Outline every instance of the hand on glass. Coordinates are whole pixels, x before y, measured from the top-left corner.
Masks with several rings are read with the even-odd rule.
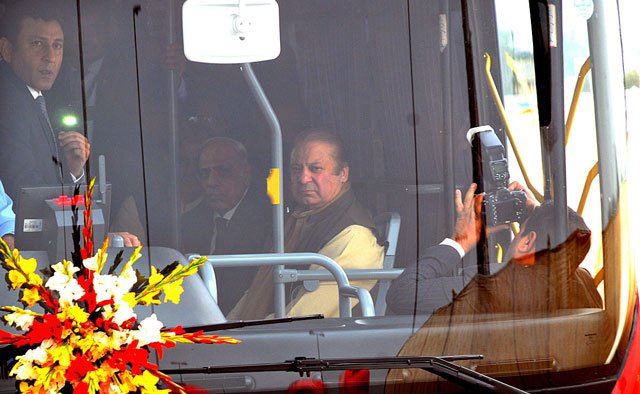
[[[82,174],[83,168],[90,154],[90,144],[85,136],[77,132],[60,132],[58,135],[59,142],[64,154],[65,160],[70,172],[75,176],[78,177]]]
[[[475,246],[479,239],[480,233],[482,226],[482,217],[481,212],[482,208],[483,194],[475,195],[477,187],[476,183],[472,183],[466,193],[463,202],[462,197],[462,192],[458,189],[456,190],[455,201],[456,217],[457,215],[453,239],[467,252]]]

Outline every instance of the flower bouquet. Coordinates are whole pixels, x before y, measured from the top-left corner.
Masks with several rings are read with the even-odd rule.
[[[140,256],[140,247],[135,250],[130,258],[123,264],[122,251],[116,256],[112,265],[106,270],[108,238],[94,256],[92,237],[91,198],[94,183],[92,179],[85,194],[84,227],[77,226],[78,204],[72,206],[74,221],[73,229],[74,247],[71,261],[64,260],[38,273],[37,260],[23,258],[16,248],[12,252],[2,240],[0,244],[0,257],[7,272],[6,278],[10,288],[20,291],[19,301],[26,307],[5,306],[0,309],[8,313],[2,317],[6,323],[25,332],[16,334],[0,330],[0,344],[15,346],[15,361],[9,373],[19,381],[19,391],[27,393],[53,393],[60,392],[87,393],[125,393],[130,392],[151,393],[184,392],[183,388],[160,371],[157,365],[149,361],[150,349],[155,349],[160,359],[164,348],[172,348],[176,343],[233,344],[240,342],[232,338],[185,331],[181,326],[166,330],[154,314],[139,322],[133,308],[140,304],[148,305],[171,301],[179,304],[183,278],[196,273],[205,259],[194,260],[183,266],[175,262],[161,271],[151,266],[151,275],[147,278],[134,270],[133,265]],[[38,304],[44,312],[33,309]],[[84,248],[80,244],[80,237],[84,242]]]

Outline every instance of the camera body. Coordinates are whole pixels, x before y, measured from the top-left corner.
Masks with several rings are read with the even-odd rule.
[[[527,216],[526,202],[527,198],[523,191],[511,191],[507,188],[510,177],[504,146],[493,129],[489,126],[481,126],[469,130],[467,137],[470,143],[475,137],[479,142],[479,146],[482,162],[482,168],[485,196],[483,201],[487,226],[493,226],[513,222],[522,222]]]
[[[492,226],[513,222],[521,222],[527,217],[526,204],[526,194],[522,191],[510,191],[505,188],[500,188],[486,193],[484,199],[484,206],[487,225]]]

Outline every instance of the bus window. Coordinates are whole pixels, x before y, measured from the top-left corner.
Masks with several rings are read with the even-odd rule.
[[[51,114],[79,113],[79,129],[91,143],[86,179],[99,175],[111,189],[104,201],[104,232],[122,236],[124,245],[112,243],[111,258],[134,236],[144,245],[147,261],[159,266],[195,255],[208,256],[208,263],[185,289],[184,302],[172,310],[154,309],[161,319],[241,339],[239,346],[212,348],[182,344],[166,351],[160,367],[178,380],[212,391],[283,391],[300,376],[279,369],[288,360],[299,366],[303,357],[326,367],[325,359],[370,358],[368,384],[372,391],[472,392],[478,386],[430,372],[407,362],[423,356],[457,364],[523,390],[546,390],[584,384],[610,389],[630,343],[636,288],[632,236],[636,223],[630,201],[635,185],[625,153],[634,139],[632,113],[621,97],[622,54],[610,48],[620,25],[608,16],[619,11],[611,1],[480,1],[278,0],[281,52],[278,58],[249,65],[189,62],[183,53],[182,6],[192,1],[60,1],[65,35],[64,61],[53,88],[44,92]],[[282,136],[282,195],[273,196],[273,127],[250,83],[254,75],[279,122]],[[347,384],[342,370],[311,370],[310,377],[332,388]],[[64,227],[44,235],[42,250],[60,238]],[[277,253],[278,219],[283,219],[284,253]],[[199,368],[218,366],[220,374],[200,374]],[[277,199],[283,205],[284,217],[273,217]],[[631,104],[638,88],[625,91]]]

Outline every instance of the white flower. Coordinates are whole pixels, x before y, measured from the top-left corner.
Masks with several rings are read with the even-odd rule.
[[[15,375],[17,380],[34,380],[38,378],[38,374],[35,370],[31,362],[20,361],[25,356],[18,356],[15,358],[19,361],[10,372],[10,376]]]
[[[124,331],[119,331],[113,330],[111,333],[110,344],[111,342],[111,348],[119,348],[123,346],[124,344],[128,344],[132,342],[129,340],[130,336],[130,332],[128,330]]]
[[[116,288],[117,284],[117,277],[110,275],[95,275],[93,280],[93,284],[94,290],[96,294],[96,302],[100,303],[101,302],[112,298]]]
[[[28,330],[32,325],[34,320],[34,316],[29,314],[23,313],[14,312],[6,315],[5,318],[8,324],[12,325],[24,331]]]
[[[47,360],[47,353],[45,349],[40,346],[36,347],[37,348],[27,350],[23,357],[25,360],[29,360],[31,362],[35,362],[39,364],[39,365],[43,365]]]
[[[93,284],[96,295],[96,301],[100,302],[105,300],[114,299],[117,305],[122,298],[131,288],[137,280],[134,272],[133,277],[133,281],[129,276],[99,275],[94,275]]]
[[[131,287],[136,283],[138,278],[137,277],[134,269],[130,266],[127,267],[121,274],[119,277],[121,282],[122,287],[126,288],[128,292]]]
[[[132,318],[136,318],[137,316],[129,305],[130,304],[126,303],[121,303],[118,307],[116,311],[113,315],[113,320],[116,324],[121,325],[126,321]]]
[[[88,269],[93,271],[97,271],[98,267],[98,261],[96,257],[97,256],[93,256],[83,260],[83,263],[84,267]]]
[[[58,290],[59,295],[60,295],[59,299],[61,306],[69,306],[73,304],[73,302],[81,298],[85,293],[84,289],[79,284],[75,279],[71,279],[63,289]]]
[[[72,277],[73,275],[74,274],[80,270],[80,268],[74,266],[71,261],[66,260],[64,260],[56,264],[51,267],[56,273],[59,273],[64,275],[68,277]]]
[[[157,319],[156,314],[151,315],[140,322],[139,329],[133,333],[135,339],[139,341],[139,346],[143,346],[152,343],[157,342],[161,342],[160,330],[162,329],[163,323]]]
[[[53,266],[52,267],[55,272],[47,281],[45,285],[48,288],[59,293],[60,297],[60,301],[63,306],[71,305],[72,303],[80,298],[85,294],[84,289],[80,286],[75,278],[72,275],[81,269],[72,265],[70,261],[63,260],[63,261]]]

